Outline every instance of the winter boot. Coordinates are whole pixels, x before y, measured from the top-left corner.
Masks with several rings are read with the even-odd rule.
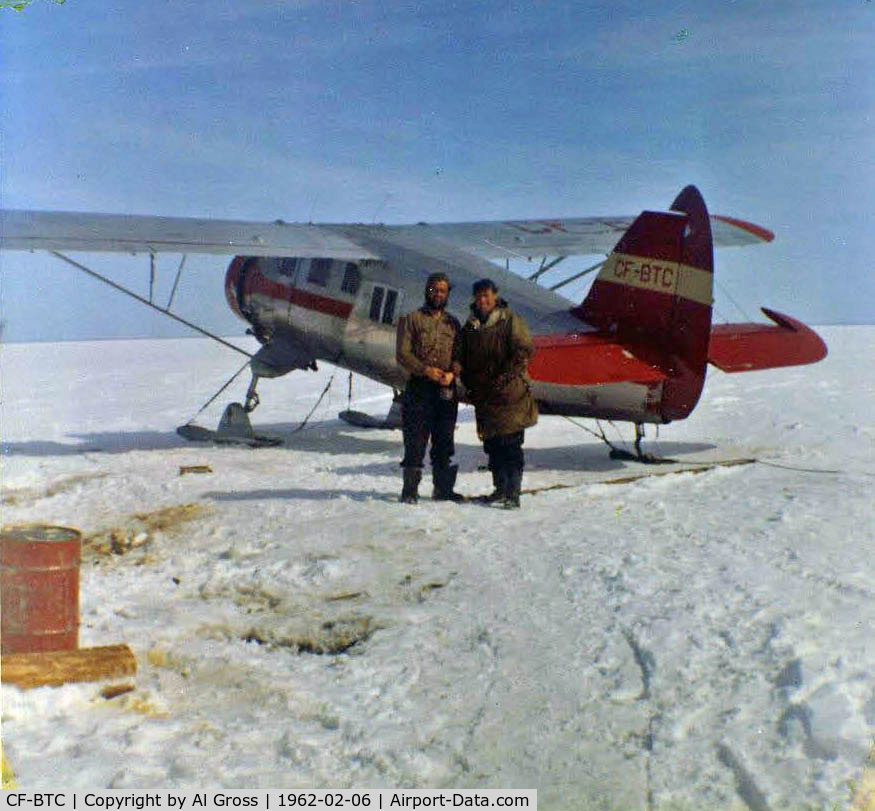
[[[403,470],[403,487],[400,499],[401,503],[414,504],[418,503],[418,489],[422,476],[422,469],[414,467],[405,467]]]
[[[454,465],[443,468],[434,468],[432,472],[434,485],[432,497],[434,501],[452,501],[458,503],[466,500],[464,496],[454,491],[454,487],[458,471],[458,465]]]
[[[477,502],[485,504],[491,504],[503,501],[505,497],[506,481],[506,472],[504,468],[491,469],[494,490],[491,494],[478,497]]]
[[[505,496],[502,505],[505,509],[515,509],[520,507],[520,497],[522,478],[522,468],[505,468],[506,482]]]

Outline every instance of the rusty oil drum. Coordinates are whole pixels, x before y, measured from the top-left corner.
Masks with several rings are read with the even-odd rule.
[[[81,534],[75,529],[43,525],[8,528],[0,533],[0,627],[0,647],[2,654],[76,649],[78,645],[79,613],[79,568],[81,553]]]

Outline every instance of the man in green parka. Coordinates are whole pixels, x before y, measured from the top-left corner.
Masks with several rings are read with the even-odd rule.
[[[525,320],[509,308],[508,303],[498,296],[498,289],[491,279],[481,279],[473,285],[473,300],[470,316],[463,327],[460,358],[462,371],[461,376],[468,393],[468,399],[475,407],[478,435],[483,441],[493,479],[494,492],[481,500],[510,508],[518,508],[524,463],[523,448],[524,430],[537,422],[537,407],[531,392],[527,371],[528,362],[535,352]]]

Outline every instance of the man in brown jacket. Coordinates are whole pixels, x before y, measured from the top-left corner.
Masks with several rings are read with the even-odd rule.
[[[454,433],[458,407],[455,382],[460,369],[458,360],[460,344],[461,326],[455,318],[445,311],[451,287],[445,273],[433,273],[427,279],[424,306],[399,319],[396,343],[396,360],[409,376],[402,400],[402,418],[405,453],[402,461],[403,475],[402,503],[417,503],[426,446],[430,438],[433,481],[433,499],[461,501],[465,498],[453,490],[459,466],[450,464],[454,451]]]
[[[462,380],[468,390],[468,399],[474,404],[478,434],[483,441],[493,479],[494,492],[481,500],[490,503],[499,503],[506,508],[518,508],[524,463],[523,445],[524,429],[537,423],[537,406],[531,393],[526,366],[534,351],[529,331],[523,318],[511,310],[503,299],[498,297],[498,289],[491,279],[482,279],[473,285],[474,300],[471,307],[471,315],[463,328],[461,354]]]

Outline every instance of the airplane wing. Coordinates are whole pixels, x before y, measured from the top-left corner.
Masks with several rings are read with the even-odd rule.
[[[426,232],[461,249],[485,258],[498,258],[573,255],[609,253],[636,218],[632,216],[614,217],[564,218],[558,219],[426,224],[395,226],[386,226],[387,231]],[[742,220],[716,215],[710,216],[714,247],[732,247],[750,245],[773,241],[775,235],[766,229]]]
[[[228,220],[89,213],[10,210],[0,212],[0,248],[19,250],[101,251],[158,253],[163,252],[263,256],[312,256],[341,259],[379,258],[345,235],[362,226],[334,224],[290,224],[279,220],[269,223]],[[430,237],[485,259],[609,253],[635,217],[594,217],[560,219],[375,226],[366,229],[405,238]],[[740,246],[772,241],[773,233],[745,221],[713,215],[711,221],[715,247]]]
[[[6,210],[0,213],[0,245],[3,249],[148,253],[167,252],[259,256],[306,257],[310,256],[341,259],[378,258],[332,229],[312,224],[263,223],[228,220],[89,213]]]

